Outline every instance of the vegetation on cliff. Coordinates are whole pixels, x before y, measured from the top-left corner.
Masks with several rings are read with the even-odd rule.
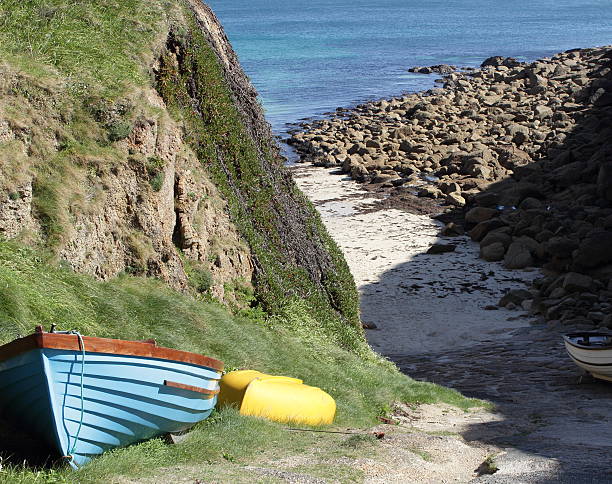
[[[124,272],[159,277],[178,289],[204,292],[240,306],[232,287],[253,283],[256,304],[272,315],[305,304],[317,328],[343,346],[367,355],[359,323],[357,294],[343,256],[322,225],[317,214],[284,170],[254,91],[240,67],[213,13],[197,1],[135,1],[105,2],[53,0],[44,4],[2,0],[2,103],[4,108],[1,187],[3,194],[0,233],[51,249],[57,258],[77,270],[106,279]]]

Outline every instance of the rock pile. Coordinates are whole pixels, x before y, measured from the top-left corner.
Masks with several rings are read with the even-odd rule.
[[[530,291],[506,301],[573,327],[612,326],[612,47],[572,50],[525,65],[502,56],[488,59],[475,72],[454,72],[444,77],[444,88],[361,105],[336,117],[305,124],[289,140],[306,160],[322,166],[337,166],[357,180],[377,188],[436,200],[443,211],[458,214],[472,239],[480,243],[482,259],[502,262],[508,268],[542,267],[545,275]],[[447,233],[462,233],[448,228]]]

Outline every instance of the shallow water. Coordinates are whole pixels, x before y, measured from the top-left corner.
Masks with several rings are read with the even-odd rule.
[[[261,95],[268,119],[277,133],[283,134],[287,123],[366,100],[431,88],[436,77],[407,73],[407,67],[445,63],[461,66],[477,66],[487,57],[494,55],[514,56],[522,60],[531,60],[571,48],[612,44],[612,0],[379,0],[375,2],[362,0],[207,0],[220,19],[245,69]]]

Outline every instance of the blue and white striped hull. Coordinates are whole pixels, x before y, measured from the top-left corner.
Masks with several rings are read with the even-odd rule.
[[[188,363],[143,357],[96,353],[86,353],[82,382],[83,399],[81,393],[82,353],[77,351],[61,350],[44,348],[31,350],[0,363],[0,406],[9,418],[41,436],[63,456],[69,456],[72,466],[79,466],[107,450],[141,441],[161,434],[185,430],[209,416],[218,396],[166,385],[165,380],[217,392],[221,372],[209,368]]]

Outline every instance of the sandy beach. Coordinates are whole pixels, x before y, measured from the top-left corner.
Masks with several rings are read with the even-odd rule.
[[[416,354],[478,344],[484,341],[508,337],[510,330],[528,325],[527,314],[503,309],[492,309],[507,289],[522,288],[537,275],[537,271],[508,271],[498,263],[491,263],[478,259],[478,245],[465,236],[443,237],[439,235],[441,224],[426,215],[417,215],[396,209],[370,211],[378,199],[356,182],[329,169],[307,166],[293,168],[294,179],[316,206],[327,228],[343,251],[354,277],[361,296],[362,321],[376,325],[376,329],[366,331],[368,340],[376,351],[386,356]],[[431,255],[425,253],[434,243],[455,244],[455,252]]]
[[[507,289],[526,288],[531,280],[539,275],[539,270],[505,270],[500,264],[478,260],[478,245],[465,236],[440,238],[440,224],[429,217],[391,208],[377,210],[380,199],[357,183],[331,169],[300,165],[291,168],[296,182],[317,207],[326,226],[343,251],[359,288],[363,322],[377,329],[366,329],[367,339],[376,351],[394,361],[402,371],[415,379],[429,381],[454,388],[469,396],[488,400],[496,406],[493,411],[458,412],[438,406],[421,406],[408,412],[409,420],[398,425],[409,433],[393,444],[392,453],[398,455],[411,446],[436,456],[443,445],[444,453],[435,458],[435,466],[445,465],[443,474],[424,471],[423,461],[393,462],[393,475],[379,467],[363,465],[367,482],[387,482],[570,483],[612,482],[612,467],[609,463],[612,423],[609,411],[612,385],[584,377],[565,354],[558,328],[552,327],[522,311],[497,308],[496,304]],[[498,470],[492,475],[478,475],[473,463],[491,456]],[[434,243],[456,244],[454,252],[432,255],[426,253]],[[444,434],[444,441],[422,438],[422,432]],[[454,472],[447,472],[449,462]],[[395,426],[384,426],[388,432]]]

